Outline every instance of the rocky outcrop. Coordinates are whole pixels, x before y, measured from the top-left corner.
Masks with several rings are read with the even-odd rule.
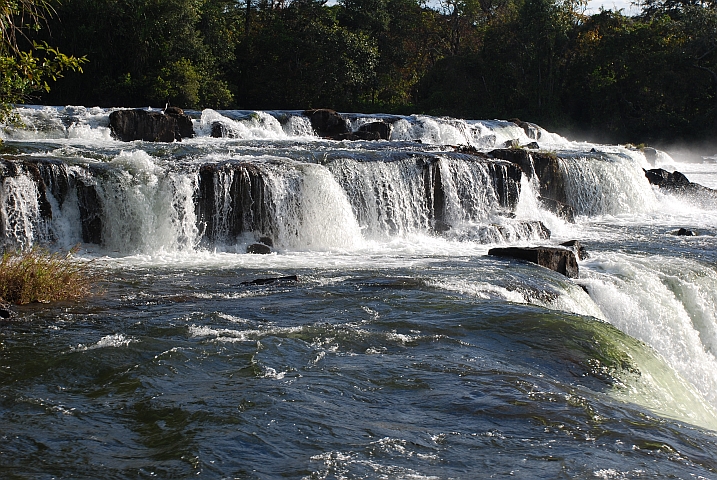
[[[682,189],[687,188],[692,184],[685,175],[678,171],[670,172],[660,168],[661,169],[655,169],[645,170],[646,177],[650,183],[659,187],[667,189]]]
[[[495,149],[488,153],[489,157],[506,160],[519,166],[528,178],[537,178],[540,186],[539,195],[544,207],[567,221],[574,222],[575,211],[569,204],[566,193],[564,176],[561,171],[558,157],[552,152],[531,151],[521,148]]]
[[[120,140],[125,141],[139,140],[157,142],[171,142],[193,137],[194,133],[191,119],[180,109],[174,107],[163,112],[157,112],[138,109],[132,110],[116,110],[110,114],[110,125],[113,135]]]
[[[488,254],[494,256],[523,260],[537,264],[562,274],[570,278],[577,278],[579,274],[579,270],[575,254],[571,249],[556,247],[506,247],[504,248],[494,248],[489,250]]]
[[[314,109],[304,111],[303,115],[309,118],[311,123],[312,127],[318,136],[331,138],[350,133],[346,121],[340,114],[333,110],[327,109]]]
[[[376,121],[374,122],[367,123],[360,126],[357,133],[361,133],[370,134],[375,136],[374,140],[389,140],[390,138],[392,127],[389,123],[382,121]]]
[[[88,243],[101,244],[102,240],[103,216],[102,201],[94,185],[83,179],[77,179],[76,183],[76,187],[83,242]]]
[[[260,169],[255,164],[240,162],[227,162],[220,164],[206,164],[200,167],[199,176],[198,195],[196,199],[196,211],[198,222],[206,240],[212,243],[219,242],[234,242],[239,234],[252,232],[271,237],[275,230],[273,221],[267,209],[269,204],[265,187],[265,181]]]

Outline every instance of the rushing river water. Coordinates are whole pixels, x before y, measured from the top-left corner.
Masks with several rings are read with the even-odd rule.
[[[173,143],[121,142],[110,136],[108,109],[21,108],[24,127],[4,128],[0,196],[1,241],[9,248],[43,244],[62,250],[80,244],[79,259],[93,261],[106,279],[99,294],[83,302],[17,307],[18,318],[0,325],[0,478],[289,478],[304,479],[545,478],[717,478],[717,203],[711,195],[683,195],[650,186],[642,170],[655,167],[684,172],[690,180],[717,188],[717,163],[679,164],[662,152],[650,160],[638,149],[573,142],[533,126],[523,129],[510,122],[413,117],[345,115],[352,129],[375,120],[392,124],[390,141],[340,141],[319,139],[301,112],[191,112],[197,137]],[[541,153],[559,163],[567,203],[577,217],[573,223],[544,208],[538,181],[504,160],[473,157],[454,147],[465,144],[487,153],[513,140],[522,146],[537,140]],[[579,261],[580,277],[573,280],[537,265],[486,255],[491,246],[553,245],[579,239],[590,256]],[[271,236],[274,251],[267,256],[244,253],[261,236]],[[696,236],[674,236],[680,226],[700,233]],[[216,123],[223,125],[224,138],[209,135]]]

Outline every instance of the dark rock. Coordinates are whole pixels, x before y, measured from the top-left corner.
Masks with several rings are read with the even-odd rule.
[[[82,179],[77,178],[76,187],[80,217],[83,242],[87,243],[102,244],[102,202],[98,194],[94,185],[87,183]]]
[[[271,237],[265,236],[263,236],[259,238],[259,243],[261,243],[270,247],[273,247],[273,240]]]
[[[275,231],[274,221],[268,210],[270,203],[267,198],[268,194],[265,189],[265,179],[260,169],[255,164],[240,162],[227,162],[219,164],[205,164],[200,167],[198,193],[196,200],[196,213],[199,230],[204,232],[205,241],[212,243],[223,242],[229,243],[235,241],[238,235],[251,232],[264,236],[273,236]],[[228,195],[219,194],[224,185],[229,185]]]
[[[0,301],[0,320],[11,320],[15,318],[16,317],[16,313],[11,309],[10,305],[4,303]]]
[[[328,109],[314,109],[304,111],[302,114],[310,119],[312,127],[318,136],[325,137],[333,137],[343,134],[350,133],[346,121],[336,111]]]
[[[540,147],[538,143],[536,142],[532,142],[525,145],[524,148],[531,149],[539,149]]]
[[[518,165],[529,179],[535,175],[531,153],[524,149],[514,148],[509,148],[505,149],[497,149],[490,152],[487,154],[491,157],[505,160]]]
[[[227,136],[227,130],[224,124],[220,122],[215,122],[211,124],[211,137],[216,138],[223,138]]]
[[[695,236],[699,235],[695,231],[684,228],[679,228],[681,229],[671,232],[670,233],[677,236]]]
[[[183,138],[193,137],[194,135],[191,119],[184,114],[170,113],[166,115],[160,112],[151,112],[139,109],[133,110],[118,110],[110,113],[110,126],[114,136],[123,141],[131,141],[138,140],[158,142],[168,142],[179,141]]]
[[[519,143],[517,139],[510,139],[512,140],[505,141],[502,146],[504,148],[509,149],[513,149],[519,147]]]
[[[268,278],[262,278],[247,282],[243,282],[242,285],[266,285],[275,283],[292,282],[297,282],[298,280],[297,275],[291,275],[289,276],[276,277]]]
[[[378,135],[377,136],[376,140],[389,140],[390,138],[392,128],[391,124],[381,121],[369,122],[371,123],[364,124],[359,127],[358,132],[364,132]]]
[[[250,254],[270,254],[272,251],[270,247],[264,244],[260,243],[254,243],[247,246],[246,252]]]
[[[380,140],[380,135],[376,132],[365,132],[358,131],[354,132],[340,134],[336,135],[328,136],[326,137],[336,140],[344,140],[355,141],[360,140],[373,141]]]
[[[579,270],[576,257],[573,251],[565,248],[555,247],[508,247],[506,248],[494,248],[489,250],[488,254],[494,256],[518,259],[528,261],[545,267],[562,274],[570,278],[577,278],[579,274]]]
[[[583,260],[589,257],[587,250],[584,245],[580,241],[576,240],[572,240],[562,243],[559,245],[567,247],[573,250],[579,260]]]
[[[663,169],[652,169],[648,170],[645,170],[645,174],[649,182],[650,183],[659,187],[670,189],[683,188],[689,186],[691,183],[683,173],[676,171],[671,173]]]
[[[164,114],[175,115],[184,115],[184,111],[180,107],[172,106],[167,106],[163,111]]]
[[[175,114],[169,113],[168,115],[176,120],[176,125],[175,136],[178,141],[180,141],[184,138],[193,138],[195,135],[191,118],[183,113],[179,114]],[[174,106],[169,108],[175,108]]]

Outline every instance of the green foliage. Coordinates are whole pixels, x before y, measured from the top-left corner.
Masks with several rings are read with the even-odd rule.
[[[341,0],[330,6],[322,0],[65,0],[57,7],[58,19],[37,34],[55,33],[55,38],[43,37],[50,45],[88,57],[84,75],[67,75],[61,88],[44,95],[45,103],[114,106],[163,106],[167,99],[175,105],[192,108],[293,109],[315,107],[409,113],[429,113],[477,118],[522,118],[550,128],[589,131],[607,141],[654,143],[662,138],[687,140],[712,136],[717,123],[717,7],[712,0],[647,0],[642,16],[630,17],[609,10],[590,16],[581,13],[584,0],[443,0],[429,3],[422,0]],[[54,71],[48,70],[41,81],[21,75],[3,76],[3,91],[42,90]],[[81,68],[55,51],[42,50],[50,65],[56,52],[55,72]],[[19,56],[0,62],[3,71],[21,71]],[[14,4],[45,5],[45,1],[17,0]]]
[[[33,93],[50,91],[50,82],[62,77],[64,72],[68,70],[82,71],[81,65],[86,59],[66,55],[44,42],[38,43],[33,41],[31,49],[25,50],[20,46],[20,42],[30,42],[25,34],[38,31],[42,26],[46,14],[53,11],[50,2],[45,0],[0,0],[0,121],[6,120],[11,114],[13,104],[27,101]]]
[[[22,252],[5,252],[0,259],[0,300],[17,304],[26,304],[34,302],[48,303],[53,301],[72,300],[77,300],[91,295],[94,287],[100,278],[90,263],[77,261],[72,258],[73,250],[66,254],[52,253],[38,247]]]

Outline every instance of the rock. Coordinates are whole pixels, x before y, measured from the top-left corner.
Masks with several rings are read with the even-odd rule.
[[[102,203],[94,185],[86,182],[78,177],[76,184],[77,197],[80,216],[81,229],[83,242],[87,243],[102,244],[102,231],[103,227],[102,220]]]
[[[584,260],[589,256],[587,251],[585,247],[582,243],[577,240],[569,240],[571,241],[564,242],[559,245],[571,248],[579,260]]]
[[[540,148],[538,143],[536,142],[530,142],[524,146],[524,148],[531,149],[536,149],[536,150]]]
[[[570,278],[577,278],[579,274],[579,270],[576,257],[573,251],[565,248],[557,247],[508,247],[506,248],[494,248],[489,250],[488,254],[494,256],[518,259],[528,261],[545,267],[562,274]]]
[[[270,247],[272,247],[274,246],[272,238],[267,236],[263,236],[259,238],[259,243],[261,243]]]
[[[142,141],[166,142],[180,141],[184,138],[194,137],[194,133],[191,119],[183,113],[172,113],[164,114],[160,112],[152,112],[140,109],[133,110],[118,110],[110,113],[110,125],[113,135],[120,140],[125,141],[144,140]]]
[[[363,132],[377,135],[376,140],[389,140],[390,138],[392,127],[390,124],[382,121],[377,121],[364,124],[360,126],[357,133],[363,133]]]
[[[512,139],[504,142],[502,146],[507,149],[513,149],[519,147],[519,143],[517,139]]]
[[[198,173],[199,183],[195,200],[198,228],[203,231],[205,241],[212,243],[233,242],[241,234],[252,233],[257,236],[272,236],[276,230],[274,218],[268,209],[265,178],[261,170],[254,164],[246,162],[229,162],[220,163],[208,163],[201,166]],[[220,192],[228,187],[226,194]]]
[[[270,254],[272,251],[270,247],[264,244],[260,243],[254,243],[247,246],[246,252],[249,254]]]
[[[325,137],[333,137],[344,134],[350,133],[345,120],[336,111],[328,109],[314,109],[304,111],[302,114],[310,119],[312,127],[318,136]]]
[[[692,230],[687,229],[683,228],[680,228],[680,229],[670,232],[672,235],[681,236],[696,236],[699,234],[698,233]]]
[[[247,282],[243,282],[242,285],[266,285],[275,283],[292,282],[297,282],[298,280],[297,275],[291,275],[289,276],[276,277],[268,278],[262,278]]]
[[[691,184],[685,175],[677,171],[671,173],[663,169],[652,169],[648,170],[645,170],[645,174],[650,184],[663,188],[673,189],[686,187]]]
[[[15,318],[16,317],[16,313],[11,309],[10,305],[4,303],[0,301],[0,320],[10,320]]]

